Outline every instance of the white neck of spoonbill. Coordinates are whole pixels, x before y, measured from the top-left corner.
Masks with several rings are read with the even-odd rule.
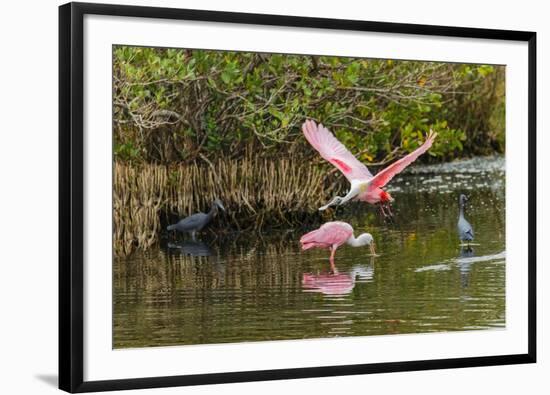
[[[359,236],[359,237],[355,238],[354,234],[347,240],[347,244],[354,247],[359,247],[371,244],[373,240],[373,237],[368,233],[364,233]]]

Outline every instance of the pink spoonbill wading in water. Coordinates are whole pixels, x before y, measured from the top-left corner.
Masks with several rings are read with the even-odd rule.
[[[385,168],[373,176],[366,166],[350,153],[342,143],[336,139],[332,133],[321,124],[317,125],[313,120],[307,120],[302,127],[303,133],[308,141],[320,154],[326,160],[340,170],[349,181],[351,186],[349,191],[345,197],[335,196],[328,204],[318,209],[322,211],[331,206],[341,205],[353,199],[363,201],[372,204],[379,204],[383,217],[392,216],[390,204],[393,200],[389,193],[382,189],[394,176],[402,171],[430,148],[437,134],[431,131],[422,145],[414,151]]]
[[[355,239],[353,227],[348,223],[340,221],[326,222],[321,227],[306,234],[301,237],[300,242],[303,250],[307,250],[313,248],[322,248],[329,249],[331,253],[330,258],[331,268],[335,268],[334,263],[334,259],[337,248],[346,243],[351,246],[358,247],[369,245],[371,254],[375,255],[374,241],[372,235],[368,233],[363,233]]]

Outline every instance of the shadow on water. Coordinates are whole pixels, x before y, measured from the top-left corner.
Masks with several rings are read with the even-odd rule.
[[[375,335],[503,328],[505,324],[505,215],[504,161],[502,157],[443,165],[420,167],[393,180],[391,192],[394,197],[395,224],[383,223],[375,208],[354,204],[338,211],[338,218],[353,224],[356,234],[367,232],[373,234],[380,257],[369,256],[368,248],[342,247],[337,251],[335,269],[331,271],[327,250],[301,251],[298,241],[301,235],[310,229],[291,229],[264,234],[242,232],[212,239],[206,231],[199,242],[177,241],[115,261],[113,277],[114,295],[114,344],[115,348],[330,337],[334,336]],[[460,247],[456,227],[459,192],[469,196],[468,219],[476,232],[475,246],[468,250]]]
[[[469,283],[469,275],[471,267],[472,262],[466,261],[461,263],[458,259],[459,270],[461,275],[461,284],[464,288],[468,287]],[[465,259],[474,258],[475,254],[474,248],[470,246],[462,246],[460,250],[460,258],[467,258]]]
[[[208,244],[201,241],[185,240],[187,241],[172,242],[168,242],[166,245],[168,252],[173,254],[178,253],[185,255],[196,257],[205,257],[213,255],[213,251]]]

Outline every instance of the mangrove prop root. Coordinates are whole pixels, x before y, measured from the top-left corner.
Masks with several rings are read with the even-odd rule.
[[[319,215],[317,210],[337,188],[336,176],[327,176],[324,170],[305,162],[297,162],[290,159],[273,160],[258,158],[245,157],[237,160],[221,159],[207,164],[203,161],[171,166],[151,164],[131,164],[115,162],[114,171],[113,216],[113,241],[115,256],[127,255],[137,248],[145,250],[158,242],[159,237],[168,221],[187,216],[193,213],[207,210],[214,198],[220,198],[228,211],[209,226],[216,230],[260,230],[272,227],[301,225],[305,219],[315,220]],[[172,217],[162,220],[163,215]]]

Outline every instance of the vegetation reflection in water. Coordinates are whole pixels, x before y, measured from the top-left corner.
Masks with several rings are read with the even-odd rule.
[[[351,336],[377,335],[500,328],[505,327],[505,215],[504,158],[476,159],[437,166],[418,166],[393,181],[390,191],[398,203],[394,207],[396,224],[384,225],[375,210],[353,205],[337,214],[340,218],[353,225],[356,233],[367,231],[374,236],[380,257],[368,257],[368,249],[340,248],[336,257],[337,273],[331,273],[326,250],[300,251],[298,240],[306,229],[293,229],[275,234],[236,234],[221,239],[212,234],[203,236],[202,242],[166,241],[156,249],[117,259],[114,266],[114,348]],[[457,201],[459,192],[465,192],[470,198],[466,215],[476,232],[476,245],[469,251],[459,247],[456,230],[458,208]]]

